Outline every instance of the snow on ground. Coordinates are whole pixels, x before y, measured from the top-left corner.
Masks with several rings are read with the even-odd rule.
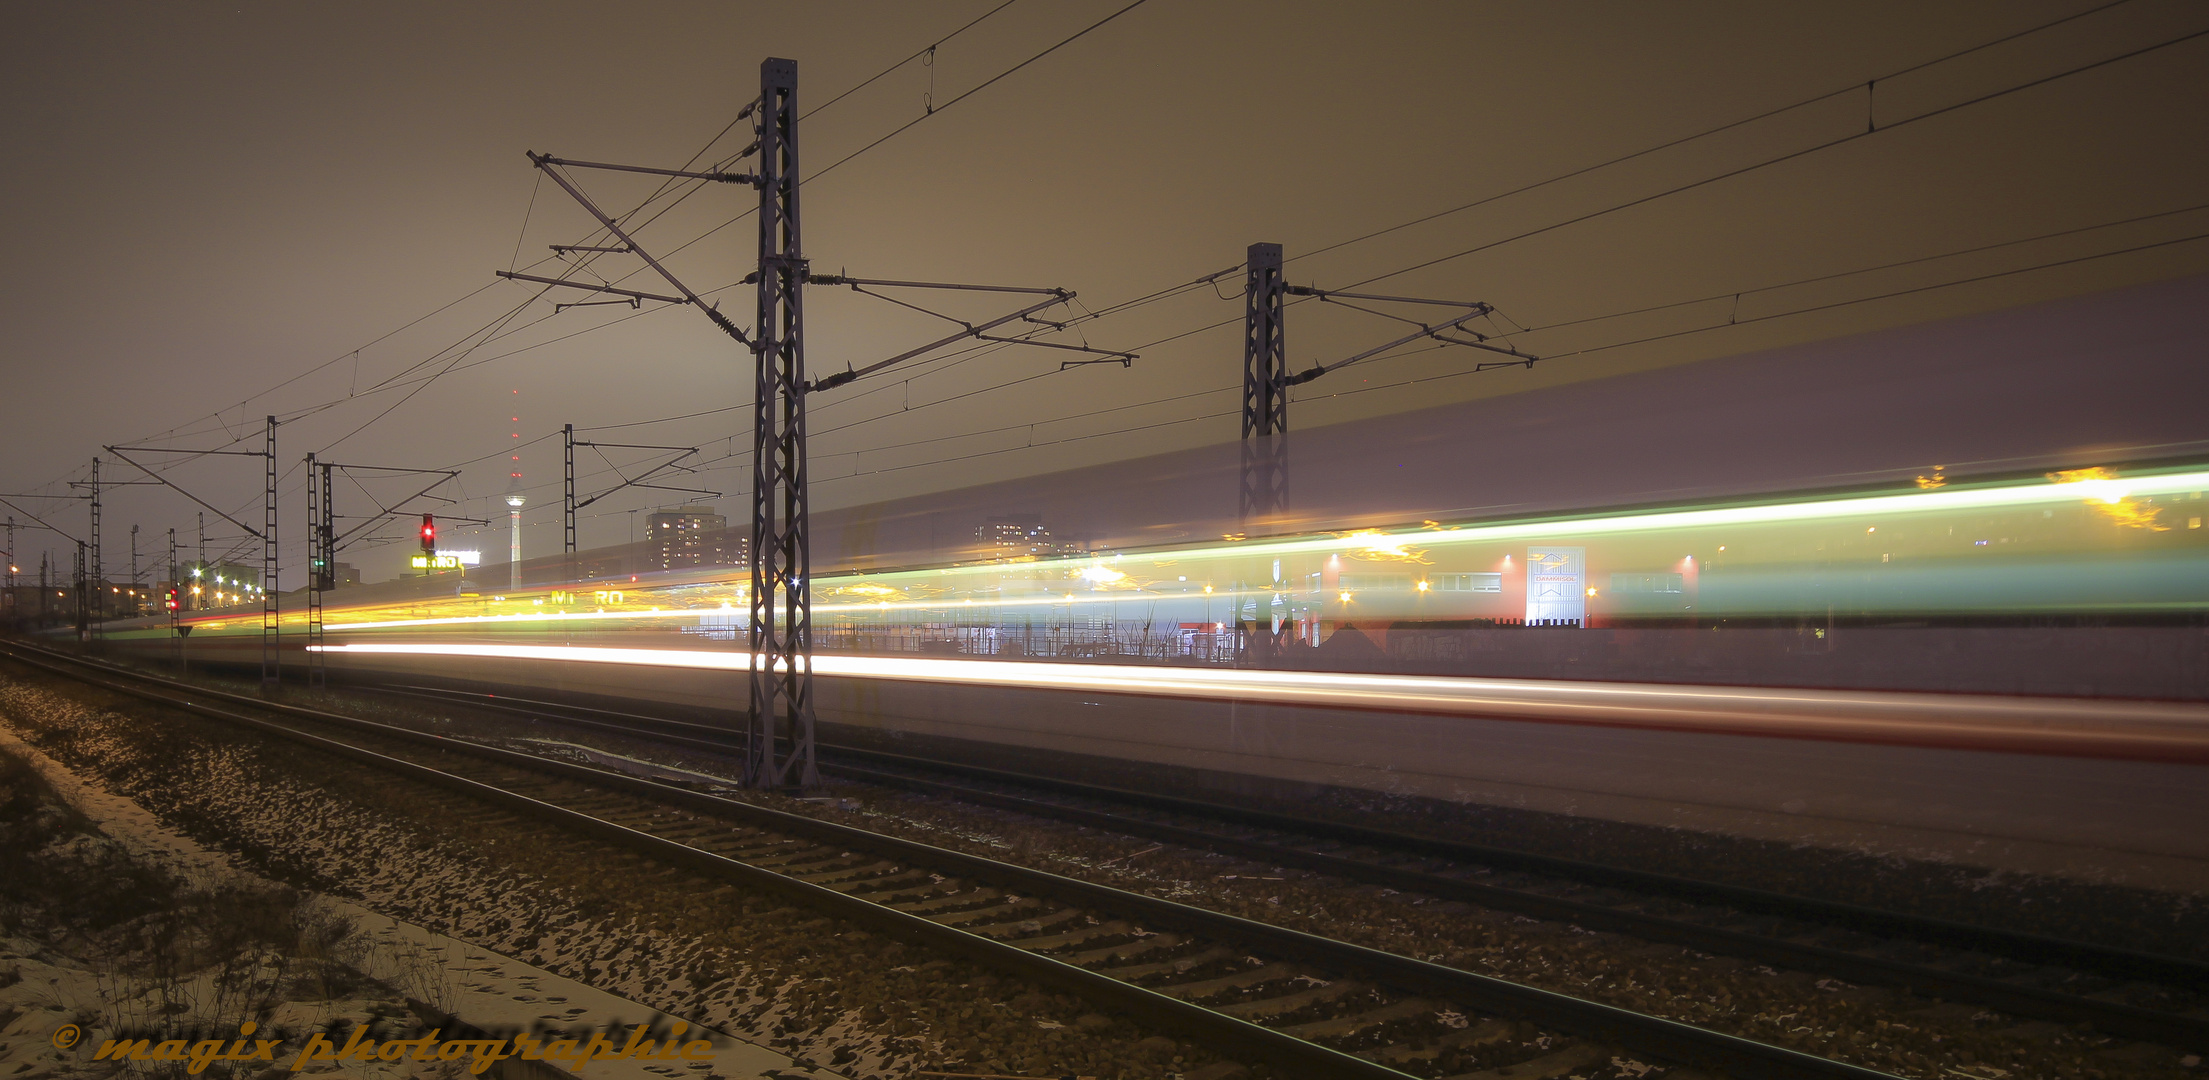
[[[320,895],[310,898],[319,918],[349,923],[357,929],[348,951],[349,964],[394,994],[283,1002],[263,1020],[261,1033],[342,1030],[390,1014],[398,996],[422,1002],[487,1032],[609,1032],[624,1044],[630,1025],[646,1021],[663,1038],[677,1021],[659,1010],[346,899]],[[91,1061],[87,1046],[63,1054],[52,1049],[53,1032],[68,1023],[82,1023],[96,1047],[105,1021],[130,1023],[131,1003],[145,996],[145,988],[92,957],[65,957],[38,941],[0,938],[0,969],[15,976],[0,991],[0,1074],[15,1080],[110,1075],[110,1065]],[[64,801],[131,857],[201,891],[239,885],[278,888],[244,868],[234,856],[209,849],[165,825],[138,803],[86,781],[2,726],[0,752],[28,763]],[[345,821],[336,832],[356,843],[324,845],[320,853],[330,861],[377,868],[363,892],[369,897],[403,898],[431,883],[472,882],[464,890],[487,907],[501,884],[471,867],[421,867],[417,858],[377,860],[375,847],[398,839],[383,822]],[[694,1023],[683,1037],[713,1042],[711,1062],[593,1061],[586,1069],[601,1080],[667,1080],[680,1076],[761,1077],[798,1069],[791,1057]],[[538,940],[560,959],[586,958],[609,964],[628,958],[642,942],[625,942],[619,952],[589,951],[600,927],[575,917]],[[307,1069],[357,1080],[390,1080],[401,1075],[462,1075],[464,1063],[342,1063]],[[268,829],[293,831],[297,819],[261,817]],[[297,1051],[296,1042],[278,1052],[285,1065]],[[394,862],[414,863],[406,874],[394,873]],[[194,998],[211,1001],[216,995],[204,987]]]

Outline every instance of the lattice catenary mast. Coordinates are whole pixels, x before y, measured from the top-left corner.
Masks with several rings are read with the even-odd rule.
[[[758,173],[698,172],[566,160],[530,152],[530,160],[589,211],[620,246],[563,249],[633,253],[677,290],[678,296],[657,295],[603,285],[499,271],[500,277],[582,289],[599,294],[695,306],[754,356],[754,419],[748,703],[743,780],[750,787],[812,787],[819,782],[815,763],[806,428],[806,396],[840,386],[966,338],[1101,354],[1125,365],[1135,355],[1083,346],[992,336],[987,331],[1074,299],[1071,291],[858,278],[810,273],[802,245],[796,62],[772,57],[761,64],[760,97],[739,114],[739,120],[757,114],[757,140],[738,157],[759,154]],[[675,277],[554,167],[607,169],[724,183],[749,183],[758,190],[758,267],[744,282],[756,286],[756,322],[749,336]],[[992,320],[973,324],[899,301],[891,301],[957,324],[961,329],[945,338],[872,364],[810,381],[806,372],[802,292],[805,285],[841,285],[879,297],[870,287],[1040,294],[1049,297]]]
[[[1238,525],[1246,535],[1282,515],[1288,508],[1288,389],[1422,338],[1509,355],[1514,361],[1476,364],[1475,370],[1504,366],[1532,366],[1540,358],[1496,343],[1465,325],[1495,312],[1490,304],[1323,290],[1286,283],[1282,245],[1258,242],[1247,247],[1245,269],[1245,325]],[[1284,337],[1286,296],[1309,297],[1408,324],[1416,328],[1400,337],[1348,357],[1290,374]],[[1282,600],[1283,583],[1278,580],[1258,588],[1249,651],[1261,661],[1278,651],[1282,628],[1275,619],[1274,605]],[[1350,301],[1449,307],[1461,311],[1433,325]]]

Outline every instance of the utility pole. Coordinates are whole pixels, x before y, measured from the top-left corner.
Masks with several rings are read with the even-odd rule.
[[[761,66],[759,109],[758,247],[751,558],[750,709],[746,770],[755,787],[817,786],[811,644],[810,570],[802,294],[807,275],[799,216],[800,184],[795,61],[769,58]],[[789,730],[791,753],[778,759],[775,744],[778,726]],[[775,623],[779,599],[784,621]]]
[[[408,505],[458,476],[459,471],[348,464],[321,460],[317,454],[306,455],[309,513],[309,561],[306,606],[307,620],[307,666],[309,686],[327,685],[327,667],[323,651],[327,593],[338,587],[336,557],[347,545],[404,513]],[[366,516],[340,534],[334,509],[335,476],[341,471],[351,475],[354,471],[402,475],[432,475],[437,477],[424,487],[387,505],[376,500],[377,512]],[[487,524],[487,520],[446,517],[446,524],[464,523]],[[435,566],[425,566],[425,577],[435,573]],[[435,553],[425,548],[425,555]]]
[[[565,558],[563,578],[570,583],[575,579],[573,557],[577,550],[576,495],[574,453],[574,424],[564,424],[564,532],[563,551]]]
[[[1283,250],[1277,243],[1254,243],[1246,250],[1246,306],[1238,526],[1245,536],[1271,522],[1287,510],[1287,412]],[[1246,655],[1262,665],[1280,652],[1282,628],[1273,609],[1281,596],[1280,581],[1257,582],[1253,614],[1244,643]]]
[[[88,642],[97,631],[99,619],[99,605],[105,598],[96,594],[102,577],[101,526],[102,509],[100,479],[100,460],[96,455],[92,460],[90,483],[89,553],[86,565],[89,569],[89,580],[85,582],[80,594],[90,596],[93,605],[88,611],[85,622],[80,628],[80,640]],[[86,568],[80,566],[80,574]]]
[[[261,589],[263,604],[262,620],[261,679],[264,689],[280,682],[278,576],[278,531],[276,433],[278,424],[276,417],[269,415],[266,419],[263,554]]]
[[[85,541],[79,540],[77,544],[75,563],[73,570],[75,579],[77,583],[75,611],[76,627],[80,642],[87,640],[89,636],[90,616],[84,584],[87,559],[87,546]]]
[[[199,565],[203,576],[206,565],[206,548],[205,515],[205,510],[198,512],[198,542],[197,549]],[[196,600],[193,607],[197,610],[198,606]]]
[[[1541,358],[1498,344],[1466,325],[1496,311],[1491,304],[1346,292],[1286,284],[1281,244],[1260,243],[1249,246],[1246,261],[1246,317],[1242,439],[1276,438],[1287,433],[1287,389],[1424,338],[1511,356],[1511,361],[1477,363],[1475,371],[1492,367],[1531,366]],[[1305,297],[1350,308],[1416,327],[1402,336],[1346,358],[1290,375],[1285,350],[1285,300],[1287,296]],[[1286,474],[1274,484],[1255,483],[1246,470],[1243,488],[1243,507],[1246,515],[1285,509]],[[1460,309],[1449,318],[1431,324],[1367,307],[1363,303],[1409,304]]]
[[[723,493],[704,489],[674,487],[644,482],[667,470],[689,473],[695,471],[682,466],[683,461],[699,453],[699,448],[640,444],[610,444],[575,440],[573,424],[564,426],[566,470],[564,505],[565,553],[569,558],[569,580],[574,578],[572,558],[576,550],[576,524],[578,511],[618,491],[633,487],[678,492],[719,498]],[[601,451],[608,449],[631,449],[676,452],[676,456],[652,466],[632,477],[615,467],[620,483],[581,500],[576,499],[574,451],[578,446]],[[611,465],[611,460],[601,453],[600,457]],[[632,517],[632,543],[634,538]]]
[[[1509,355],[1517,360],[1477,364],[1474,371],[1503,366],[1532,366],[1539,358],[1495,343],[1465,324],[1494,313],[1490,304],[1332,291],[1286,283],[1283,250],[1280,244],[1258,243],[1248,246],[1246,258],[1246,302],[1239,522],[1245,533],[1287,511],[1287,389],[1423,338]],[[1416,329],[1374,348],[1294,374],[1289,373],[1285,345],[1285,298],[1291,295],[1316,299],[1407,324]],[[1277,654],[1284,642],[1273,607],[1284,598],[1279,579],[1259,586],[1247,652],[1261,663]],[[1364,303],[1407,304],[1458,309],[1451,317],[1433,324],[1369,307]]]
[[[1285,346],[1283,250],[1280,244],[1259,243],[1248,246],[1246,265],[1246,313],[1242,410],[1242,479],[1240,495],[1240,519],[1244,529],[1286,509],[1285,439],[1287,430],[1287,363]]]
[[[267,416],[263,451],[221,450],[193,450],[171,447],[110,446],[104,448],[138,469],[149,479],[137,482],[162,484],[173,488],[205,509],[210,509],[251,536],[262,541],[262,571],[259,586],[262,598],[262,643],[261,654],[262,682],[264,689],[279,681],[278,652],[278,549],[276,441],[277,418]],[[262,527],[258,530],[217,508],[130,456],[134,453],[187,453],[195,456],[220,455],[263,458],[264,469],[264,515]],[[202,567],[205,560],[204,517],[202,513],[200,547]],[[98,494],[98,462],[95,458],[94,495]],[[94,534],[97,538],[97,501],[95,497]]]
[[[178,665],[181,672],[185,661],[184,640],[180,632],[180,613],[184,600],[184,591],[179,566],[177,562],[177,537],[175,528],[169,528],[168,533],[168,578],[174,598],[173,602],[165,604],[167,608],[172,639],[175,644]]]
[[[315,453],[309,453],[305,458],[307,477],[307,496],[310,513],[308,533],[309,552],[307,598],[307,680],[310,688],[322,688],[327,684],[326,667],[322,651],[324,625],[323,620],[324,592],[333,584],[334,572],[330,548],[331,524],[330,472],[327,466],[319,464]]]
[[[93,500],[93,494],[52,495],[24,493],[0,493],[0,503],[30,519],[34,527],[49,531],[77,545],[73,579],[76,591],[77,626],[80,641],[87,640],[91,625],[85,576],[86,542],[54,525],[44,517],[11,501],[16,498]],[[51,579],[58,573],[49,551],[42,553],[40,576],[40,625],[45,626],[53,597],[47,592],[56,583]],[[13,575],[17,572],[15,539],[16,525],[12,516],[8,520],[8,582],[13,586]],[[71,481],[68,486],[72,488],[90,487],[85,483]]]
[[[769,788],[811,787],[819,782],[815,762],[805,402],[809,393],[838,387],[963,339],[1003,342],[1109,356],[1063,363],[1132,363],[1134,354],[988,334],[989,330],[1021,319],[1059,330],[1064,326],[1031,318],[1035,313],[1075,298],[1068,290],[882,280],[810,274],[800,238],[797,64],[772,57],[761,64],[760,98],[740,112],[738,120],[757,114],[757,141],[740,156],[759,154],[758,173],[694,172],[568,160],[530,152],[530,161],[585,208],[619,246],[556,249],[633,253],[677,290],[678,296],[655,295],[594,283],[500,271],[497,276],[616,296],[693,306],[754,355],[754,418],[748,711],[743,774],[746,786]],[[644,251],[622,225],[591,202],[558,168],[592,168],[754,186],[759,196],[758,268],[745,281],[757,286],[756,324],[749,336]],[[945,338],[881,361],[814,380],[806,378],[802,292],[805,285],[847,285],[859,292],[878,287],[1040,294],[1047,298],[986,322],[972,323],[894,300],[899,304],[957,324],[961,329]]]
[[[133,586],[132,592],[139,592],[138,555],[136,544],[140,527],[136,524],[132,524],[130,531],[130,580]],[[133,604],[134,613],[141,607],[137,604]]]

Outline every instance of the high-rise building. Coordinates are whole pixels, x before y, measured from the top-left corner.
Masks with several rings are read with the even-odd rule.
[[[1058,550],[1039,515],[1010,515],[991,518],[977,528],[977,540],[985,558],[1008,558],[1051,554]]]
[[[660,570],[708,566],[739,565],[746,561],[749,544],[746,538],[731,536],[725,516],[715,512],[711,507],[694,505],[663,509],[647,516],[648,562]]]

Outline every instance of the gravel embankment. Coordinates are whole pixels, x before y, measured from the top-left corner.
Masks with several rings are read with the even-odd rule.
[[[460,835],[422,803],[314,755],[136,704],[109,712],[95,690],[14,681],[0,688],[0,713],[53,754],[288,878],[350,894],[388,911],[860,1075],[904,1075],[913,1068],[1130,1077],[1227,1073],[1196,1049],[1086,1013],[1077,1002],[940,961],[733,890],[698,897],[680,875],[514,821],[494,833]],[[934,798],[858,785],[835,785],[829,802],[770,801],[850,824],[1350,940],[1914,1077],[2170,1078],[2199,1076],[2198,1063],[2169,1048],[2106,1038],[2095,1033],[1646,943]],[[453,709],[343,699],[347,711],[541,750],[557,739],[710,773],[724,764],[641,741]],[[1666,1075],[1624,1059],[1573,1071],[1573,1076]],[[173,783],[176,771],[221,783]]]
[[[375,910],[468,940],[676,1015],[687,1016],[856,1077],[903,1077],[918,1069],[1138,1078],[1235,1074],[1202,1049],[1092,1013],[1080,1002],[855,930],[731,887],[701,892],[696,879],[596,842],[557,833],[532,822],[454,808],[453,802],[290,744],[17,668],[0,671],[0,722],[87,780],[137,801],[165,823],[204,844],[235,853],[270,878],[355,899]]]

